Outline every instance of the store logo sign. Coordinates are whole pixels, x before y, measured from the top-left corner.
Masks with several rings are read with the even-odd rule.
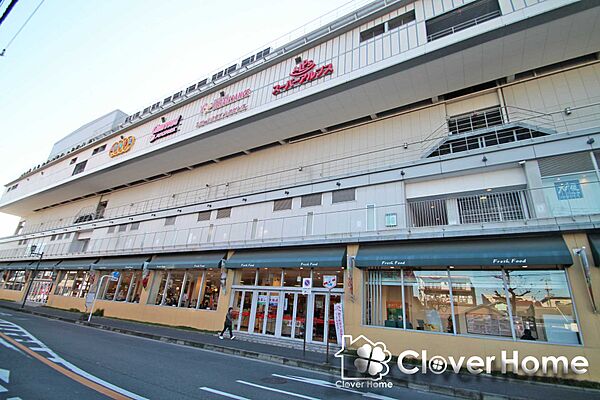
[[[291,89],[313,81],[328,75],[331,75],[334,71],[333,64],[331,63],[316,68],[316,65],[313,60],[304,60],[294,67],[294,68],[290,74],[291,77],[286,83],[273,86],[272,94],[276,96]]]
[[[135,142],[135,136],[130,136],[125,138],[121,139],[113,144],[109,152],[109,157],[113,158],[119,155],[126,153],[131,149]]]
[[[527,258],[510,258],[498,259],[494,258],[492,261],[492,264],[499,265],[508,265],[523,264],[527,264]]]
[[[250,96],[253,91],[249,88],[232,95],[227,95],[219,97],[212,102],[211,103],[207,103],[201,106],[202,112],[206,114],[224,107],[233,103],[237,102]]]
[[[150,141],[151,143],[157,140],[166,136],[171,135],[177,132],[180,126],[182,119],[182,114],[180,116],[174,119],[167,121],[156,126],[152,131],[153,136]]]

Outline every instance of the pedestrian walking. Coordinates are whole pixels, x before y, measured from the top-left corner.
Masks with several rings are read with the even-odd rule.
[[[233,307],[230,307],[227,312],[224,324],[224,327],[222,331],[219,335],[219,339],[224,339],[223,335],[224,335],[225,331],[228,330],[230,336],[230,340],[233,340],[235,337],[232,332],[233,315],[232,317],[232,315]]]

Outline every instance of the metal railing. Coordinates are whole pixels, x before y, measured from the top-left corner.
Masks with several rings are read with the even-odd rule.
[[[178,229],[174,226],[166,227],[156,231],[137,233],[113,233],[99,232],[87,242],[79,241],[46,244],[44,251],[45,257],[78,256],[99,256],[171,251],[223,249],[231,246],[291,243],[336,239],[366,238],[429,233],[436,235],[441,231],[458,231],[471,229],[495,231],[510,228],[521,230],[531,227],[558,228],[567,227],[571,224],[597,224],[600,220],[600,185],[597,180],[567,187],[553,185],[537,189],[503,191],[498,189],[465,196],[449,195],[442,199],[403,202],[395,204],[359,207],[343,211],[309,212],[304,214],[226,223],[228,219],[196,222],[197,227]],[[27,246],[16,246],[11,242],[0,247],[0,260],[27,258]],[[32,243],[40,242],[46,239],[35,239]],[[563,191],[558,195],[557,187]],[[306,229],[310,222],[312,229]]]
[[[501,10],[496,10],[489,13],[472,19],[448,28],[444,29],[433,34],[427,36],[428,41],[432,41],[452,34],[477,25],[495,18],[501,16]]]
[[[362,42],[352,39],[353,41],[347,50],[314,61],[324,64],[334,63],[339,66],[332,75],[325,78],[334,80],[370,66],[428,44],[426,37],[421,34],[424,30],[425,21],[421,20],[402,26],[384,33],[373,40]],[[36,190],[47,187],[49,182],[57,183],[70,179],[72,175],[73,165],[67,165],[63,167],[44,170],[44,177],[36,175],[28,181],[20,180],[18,188],[3,196],[1,201],[5,202]],[[249,100],[248,107],[253,109],[267,105],[280,103],[295,91],[287,92],[275,97],[271,93],[274,85],[281,82],[284,77],[273,76],[261,86],[252,88],[253,93]],[[116,164],[132,157],[148,148],[145,144],[149,142],[152,136],[150,128],[143,132],[135,132],[137,145],[118,160],[111,159],[102,161],[90,159],[85,171],[98,170],[106,166]],[[199,135],[221,126],[219,122],[202,128],[196,128],[196,123],[203,113],[198,106],[198,112],[188,115],[182,120],[179,131],[169,136],[169,142],[184,136]],[[531,7],[546,0],[531,0],[526,7]],[[505,15],[515,12],[515,7],[511,4]],[[221,124],[227,124],[226,120]]]
[[[193,190],[165,195],[160,197],[129,203],[106,209],[101,217],[105,220],[175,208],[247,195],[262,191],[284,189],[292,186],[316,182],[315,176],[321,180],[341,178],[358,173],[373,172],[402,166],[421,158],[426,151],[447,138],[454,140],[461,138],[467,143],[470,133],[452,134],[447,123],[443,123],[439,128],[421,140],[408,143],[401,140],[384,145],[367,147],[331,160],[286,169],[202,187]],[[500,109],[510,124],[518,124],[544,130],[548,132],[564,133],[594,126],[600,126],[600,102],[584,106],[571,108],[568,116],[563,110],[551,113],[541,113],[517,107],[506,107]],[[25,225],[21,233],[28,234],[72,226],[79,217],[89,215],[97,218],[95,205],[80,210],[76,215],[47,221],[36,224]],[[493,130],[486,135],[496,135],[507,127],[506,123],[501,125],[490,125],[483,127]],[[477,124],[477,132],[482,129]]]

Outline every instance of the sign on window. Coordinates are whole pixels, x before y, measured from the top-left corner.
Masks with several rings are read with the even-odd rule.
[[[583,193],[579,181],[575,180],[568,181],[556,182],[554,184],[558,200],[563,200],[578,199],[583,198]]]

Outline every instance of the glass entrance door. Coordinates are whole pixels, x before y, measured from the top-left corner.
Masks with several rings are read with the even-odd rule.
[[[327,308],[326,299],[327,294],[314,294],[314,297],[312,319],[313,328],[312,333],[312,342],[324,343],[325,333],[325,324]]]
[[[285,292],[284,295],[283,310],[282,317],[281,336],[290,338],[293,337],[294,327],[294,317],[296,306],[297,298],[297,294],[289,292]]]

